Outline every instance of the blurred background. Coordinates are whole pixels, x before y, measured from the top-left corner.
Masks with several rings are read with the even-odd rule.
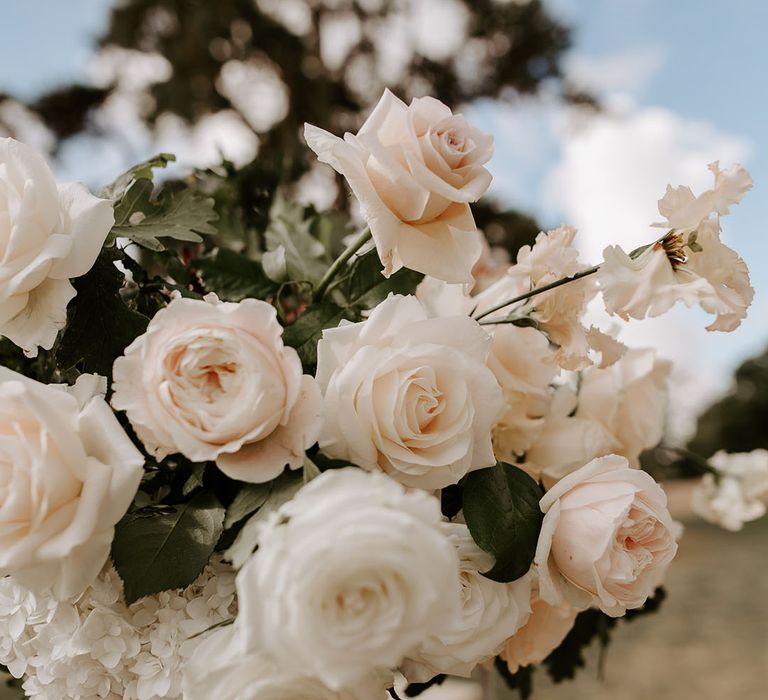
[[[98,186],[134,163],[163,150],[179,156],[170,177],[209,167],[230,173],[233,218],[258,226],[280,185],[295,199],[321,210],[353,206],[342,184],[330,169],[317,163],[299,138],[305,120],[338,133],[357,129],[386,86],[405,99],[431,93],[496,137],[491,194],[474,211],[490,241],[513,254],[539,230],[568,222],[578,227],[585,262],[596,262],[609,242],[632,248],[651,240],[657,202],[667,184],[690,184],[696,192],[710,186],[708,162],[743,162],[754,175],[755,188],[724,222],[724,238],[750,264],[756,295],[749,319],[733,334],[706,333],[704,314],[681,308],[659,319],[623,324],[621,339],[635,346],[652,346],[675,363],[668,439],[708,456],[718,449],[745,451],[768,444],[768,237],[764,233],[768,176],[768,101],[761,87],[768,64],[768,5],[761,0],[726,3],[714,0],[375,0],[5,0],[0,28],[0,135],[12,135],[48,153],[60,178]],[[687,518],[684,484],[678,486],[678,515],[690,526],[670,582],[666,612],[617,629],[601,683],[594,658],[578,681],[555,688],[542,679],[535,697],[612,699],[763,698],[768,681],[768,585],[764,560],[768,525],[757,522],[733,536]],[[650,454],[645,465],[658,471],[660,455]],[[434,698],[449,698],[451,689],[433,690]],[[596,306],[593,318],[610,326]]]

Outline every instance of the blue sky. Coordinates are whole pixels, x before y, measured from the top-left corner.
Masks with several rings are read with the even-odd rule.
[[[689,401],[696,406],[726,386],[733,366],[768,343],[768,237],[764,234],[768,197],[768,97],[763,88],[768,67],[768,44],[764,36],[768,21],[768,4],[762,0],[549,0],[550,7],[574,27],[574,47],[565,64],[573,75],[582,77],[606,101],[608,115],[586,125],[546,98],[505,108],[489,103],[471,107],[472,118],[496,136],[497,152],[492,165],[495,197],[536,213],[543,224],[555,226],[566,221],[579,226],[585,254],[592,261],[607,242],[642,243],[652,234],[644,227],[655,219],[655,203],[666,183],[708,187],[706,164],[712,159],[743,160],[755,177],[755,188],[724,222],[725,238],[750,264],[757,295],[749,320],[737,331],[729,335],[704,333],[705,316],[684,309],[658,322],[636,322],[622,332],[632,344],[651,344],[684,365],[680,383],[691,388]],[[85,78],[85,66],[93,44],[108,17],[109,0],[18,0],[7,3],[0,29],[0,89],[27,98],[64,81]],[[89,163],[84,158],[78,177],[89,180]]]

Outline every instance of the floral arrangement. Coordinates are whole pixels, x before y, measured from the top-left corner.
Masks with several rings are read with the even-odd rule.
[[[680,301],[714,315],[710,330],[733,331],[745,316],[753,294],[744,262],[720,241],[720,219],[752,186],[746,170],[711,165],[714,187],[697,196],[687,187],[669,187],[659,202],[663,234],[631,253],[611,245],[595,268],[580,263],[570,226],[540,234],[510,265],[499,264],[475,226],[470,206],[488,189],[492,139],[429,96],[406,105],[387,91],[361,130],[342,139],[308,124],[305,134],[309,147],[348,181],[366,226],[360,234],[341,213],[319,213],[277,196],[260,231],[243,231],[220,197],[232,179],[229,165],[162,185],[152,178],[174,158],[163,154],[130,170],[95,196],[80,185],[59,185],[40,155],[12,139],[0,139],[0,431],[0,660],[30,698],[243,699],[412,697],[448,675],[465,676],[495,663],[511,685],[530,693],[530,669],[541,663],[559,680],[583,664],[580,647],[621,617],[656,608],[681,529],[671,518],[663,489],[639,465],[639,454],[661,441],[669,365],[649,350],[627,348],[604,330],[583,324],[588,302],[601,293],[608,312],[623,320],[661,314]],[[705,465],[696,510],[731,527],[760,515],[768,460],[755,456],[720,456]]]

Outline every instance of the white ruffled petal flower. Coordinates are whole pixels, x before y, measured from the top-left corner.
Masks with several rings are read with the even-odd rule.
[[[669,188],[659,203],[659,209],[668,221],[657,225],[671,228],[668,234],[635,256],[629,255],[619,246],[608,246],[604,252],[604,262],[599,271],[598,276],[607,311],[626,320],[659,316],[679,301],[691,306],[697,304],[716,318],[706,329],[728,332],[737,328],[745,317],[754,295],[746,265],[736,252],[724,245],[720,239],[719,215],[728,213],[730,205],[737,203],[751,187],[751,178],[744,168],[737,166],[727,172],[720,171],[716,162],[709,166],[715,175],[715,187],[696,198],[688,187]]]

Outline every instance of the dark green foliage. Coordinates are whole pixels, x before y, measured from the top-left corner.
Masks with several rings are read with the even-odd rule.
[[[533,675],[534,669],[532,666],[520,667],[514,674],[510,672],[507,663],[498,656],[495,660],[495,667],[500,676],[503,678],[507,687],[513,690],[518,690],[521,700],[527,700],[532,696],[533,690]]]
[[[212,255],[195,259],[191,262],[191,266],[198,271],[203,285],[207,291],[216,293],[222,300],[237,302],[245,298],[267,299],[276,295],[280,286],[268,278],[260,264],[234,251],[224,248],[220,248]]]
[[[165,590],[185,587],[194,581],[207,563],[222,533],[225,512],[223,507],[212,493],[200,492],[188,502],[174,506],[151,506],[128,513],[117,525],[111,553],[113,562],[125,585],[125,597],[128,605],[141,597]]]
[[[439,674],[428,681],[423,683],[410,683],[405,690],[405,696],[409,698],[416,697],[430,688],[434,686],[442,685],[446,678],[446,674]]]
[[[517,467],[501,462],[494,467],[471,472],[464,480],[463,513],[472,537],[481,548],[494,556],[496,565],[483,575],[500,582],[514,581],[527,573],[533,560],[543,517],[538,503],[544,493],[538,484],[526,473]]]
[[[129,308],[118,293],[123,284],[124,275],[114,266],[114,256],[106,250],[101,253],[92,269],[85,275],[72,281],[78,295],[69,304],[67,318],[67,326],[61,337],[57,353],[57,360],[61,368],[76,367],[84,372],[93,372],[110,377],[114,361],[134,339],[145,331],[148,321],[147,317]]]
[[[328,302],[321,302],[312,305],[291,325],[286,328],[283,335],[284,344],[296,348],[305,368],[313,368],[317,362],[317,341],[321,338],[323,328],[335,327],[342,319],[351,317],[351,311]]]

